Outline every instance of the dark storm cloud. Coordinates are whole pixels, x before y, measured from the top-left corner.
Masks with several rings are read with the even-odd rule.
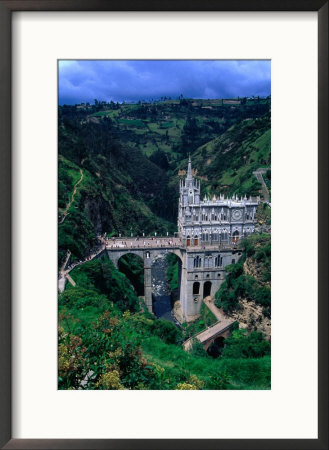
[[[250,96],[265,96],[270,95],[271,87],[270,61],[259,60],[255,61],[221,61],[217,60],[197,61],[140,60],[124,61],[59,61],[59,104],[73,104],[87,101],[93,103],[94,99],[118,102],[157,99],[164,96],[176,98],[181,94],[189,98],[224,98]]]

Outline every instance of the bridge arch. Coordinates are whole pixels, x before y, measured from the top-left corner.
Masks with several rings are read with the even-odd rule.
[[[152,302],[152,276],[151,271],[153,263],[158,255],[164,255],[175,254],[178,260],[178,289],[173,292],[173,301],[177,301],[180,297],[182,270],[184,259],[184,253],[171,239],[167,242],[161,243],[155,242],[153,247],[149,244],[147,246],[134,242],[121,242],[107,246],[107,252],[108,256],[115,266],[116,268],[120,270],[120,261],[123,256],[130,255],[137,255],[143,263],[144,287],[144,297],[147,308],[151,312],[153,311]],[[137,294],[143,295],[140,288]],[[133,285],[135,286],[133,280],[131,280]]]
[[[174,255],[178,258],[181,263],[183,262],[183,257],[180,250],[174,249],[169,249],[171,248],[167,249],[155,249],[148,251],[147,250],[144,254],[144,259],[149,259],[148,264],[152,265],[156,260],[158,256],[166,255]]]
[[[225,342],[226,338],[223,336],[217,336],[209,346],[207,350],[206,350],[208,354],[214,358],[216,358],[220,356],[225,346]]]
[[[152,310],[157,317],[172,320],[172,311],[176,301],[180,299],[182,264],[183,264],[180,252],[169,248],[160,252],[154,251],[151,258],[150,265],[150,270],[152,282],[151,291],[152,289]]]

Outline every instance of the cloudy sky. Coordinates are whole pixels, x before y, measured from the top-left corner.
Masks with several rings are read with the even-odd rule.
[[[94,99],[118,102],[156,99],[166,96],[175,99],[181,94],[186,98],[225,98],[249,96],[266,96],[271,94],[271,70],[270,61],[260,60],[247,61],[243,60],[230,61],[210,60],[182,60],[178,61],[162,60],[88,60],[72,61],[59,61],[59,104],[72,104],[84,102],[94,103]]]

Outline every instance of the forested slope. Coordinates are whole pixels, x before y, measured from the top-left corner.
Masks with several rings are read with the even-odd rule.
[[[202,180],[202,193],[215,194],[221,193],[256,195],[260,194],[260,185],[251,172],[260,167],[270,167],[270,100],[257,99],[232,105],[217,101],[185,100],[167,101],[151,104],[118,105],[98,102],[88,106],[59,106],[59,131],[58,135],[59,161],[59,259],[63,257],[67,249],[71,250],[73,258],[81,258],[96,242],[96,235],[103,233],[128,235],[145,233],[172,234],[176,229],[179,179],[186,169],[188,152],[192,154],[193,167],[197,169],[197,174]],[[72,197],[76,185],[76,192],[65,218],[64,213]],[[77,185],[81,175],[81,169],[83,174],[82,182]]]

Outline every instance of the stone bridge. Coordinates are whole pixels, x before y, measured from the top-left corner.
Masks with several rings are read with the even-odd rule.
[[[177,255],[179,263],[179,296],[184,320],[188,322],[194,320],[199,316],[202,300],[208,296],[214,296],[226,277],[225,266],[237,262],[242,253],[236,242],[225,243],[203,246],[188,246],[180,239],[175,237],[155,238],[111,238],[106,243],[106,251],[109,257],[118,269],[119,258],[127,254],[135,254],[143,259],[144,269],[144,290],[145,302],[149,311],[152,312],[152,298],[151,269],[154,259],[159,255],[172,253]]]
[[[211,344],[215,342],[218,338],[222,339],[226,339],[231,335],[231,331],[233,326],[236,322],[235,320],[228,317],[223,314],[222,310],[215,305],[213,298],[209,296],[203,299],[204,304],[206,305],[217,319],[217,322],[213,324],[213,325],[193,336],[184,342],[183,346],[186,351],[190,350],[193,344],[194,340],[198,340],[203,346],[206,351],[207,351]]]
[[[224,339],[228,338],[230,336],[232,327],[235,322],[233,321],[221,322],[219,321],[210,327],[184,342],[183,346],[186,351],[191,349],[193,343],[193,339],[197,339],[203,346],[206,351],[214,341],[220,337]]]
[[[140,238],[134,239],[130,238],[116,239],[109,240],[106,246],[107,254],[117,269],[118,267],[118,263],[121,257],[128,254],[133,254],[138,256],[143,260],[144,266],[144,294],[146,306],[151,313],[152,311],[152,286],[151,269],[152,263],[158,255],[166,255],[170,253],[176,254],[181,262],[183,261],[183,252],[181,248],[181,242],[179,238],[148,238],[144,239]]]

